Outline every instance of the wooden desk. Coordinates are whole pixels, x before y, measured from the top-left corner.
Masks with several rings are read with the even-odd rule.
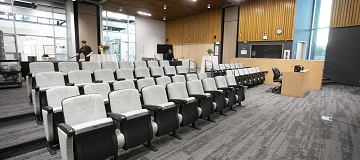
[[[301,97],[307,92],[308,88],[309,78],[310,70],[304,70],[300,72],[283,72],[282,81],[281,95],[286,95],[298,97]]]

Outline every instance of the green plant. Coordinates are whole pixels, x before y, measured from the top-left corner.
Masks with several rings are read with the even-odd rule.
[[[208,49],[207,52],[209,55],[210,57],[212,53],[213,55],[213,50],[212,49]]]

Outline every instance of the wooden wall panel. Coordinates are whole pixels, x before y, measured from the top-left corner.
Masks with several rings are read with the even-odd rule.
[[[173,44],[196,43],[203,43],[219,41],[221,40],[221,24],[222,8],[190,16],[166,22],[165,32],[165,36],[167,40],[165,44]],[[215,40],[214,35],[217,35]]]
[[[82,39],[87,41],[87,45],[91,47],[93,51],[94,54],[98,54],[98,52],[97,45],[98,47],[97,36],[98,30],[97,25],[96,6],[80,3],[78,3],[78,18],[79,38],[79,47],[81,47],[81,43]],[[81,54],[80,58],[82,59],[84,58],[83,54]]]
[[[253,2],[245,3],[240,5],[239,18],[239,34],[242,34],[238,38],[238,42],[251,41],[273,41],[292,40],[293,38],[294,23],[295,19],[296,0],[259,0]],[[275,31],[280,28],[283,30],[283,33],[279,35]],[[263,33],[267,33],[267,40],[263,40]]]
[[[195,44],[175,44],[173,45],[174,51],[174,57],[177,58],[184,57],[184,59],[192,59],[198,63],[198,67],[200,68],[201,67],[202,59],[203,56],[208,56],[207,52],[207,49],[213,49],[213,43],[199,43]]]
[[[332,0],[332,9],[330,27],[333,28],[338,27],[355,26],[360,25],[360,0]]]

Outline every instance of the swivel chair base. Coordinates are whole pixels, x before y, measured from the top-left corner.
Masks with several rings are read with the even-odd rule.
[[[279,87],[276,87],[272,89],[272,93],[273,93],[279,90],[280,92],[281,90],[281,86],[277,86]]]

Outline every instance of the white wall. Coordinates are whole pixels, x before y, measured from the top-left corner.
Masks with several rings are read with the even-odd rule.
[[[136,17],[136,60],[141,60],[143,56],[144,57],[152,57],[156,56],[157,52],[157,44],[164,44],[165,42],[165,22],[163,21],[154,20],[137,16]]]

